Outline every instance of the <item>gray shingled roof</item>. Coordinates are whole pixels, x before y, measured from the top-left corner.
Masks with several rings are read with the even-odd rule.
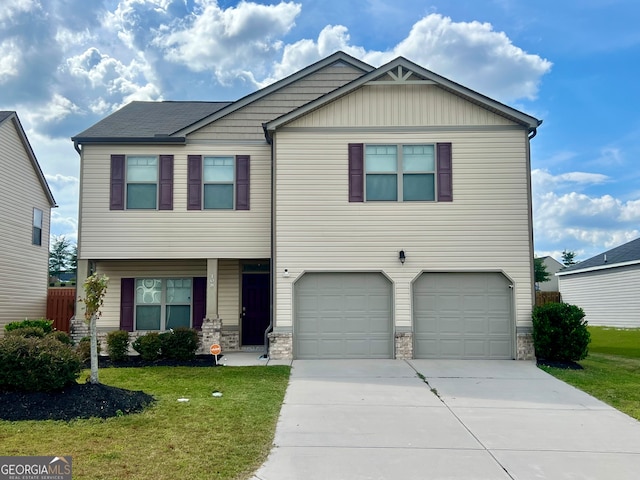
[[[585,269],[598,267],[611,266],[618,264],[637,261],[640,261],[640,237],[620,246],[599,254],[584,261],[566,268],[561,272],[562,274]]]
[[[195,102],[191,101],[179,102],[172,101],[152,102],[134,101],[95,124],[71,139],[75,141],[89,141],[101,139],[107,139],[111,140],[132,138],[155,138],[163,136],[169,136],[210,115],[231,104],[233,102]]]

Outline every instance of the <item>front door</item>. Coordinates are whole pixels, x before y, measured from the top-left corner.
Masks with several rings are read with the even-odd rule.
[[[243,272],[242,277],[242,330],[241,335],[242,345],[264,345],[264,335],[265,331],[269,325],[270,315],[270,297],[269,293],[270,281],[270,277],[268,273],[261,272],[251,273]]]

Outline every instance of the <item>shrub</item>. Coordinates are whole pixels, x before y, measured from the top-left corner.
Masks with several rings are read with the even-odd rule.
[[[82,369],[82,363],[80,359],[70,346],[66,345],[52,337],[39,338],[35,337],[24,337],[16,335],[10,335],[0,339],[0,389],[28,391],[47,391],[58,390],[69,384],[75,383]]]
[[[194,358],[199,345],[199,338],[196,330],[185,327],[180,327],[160,335],[161,343],[161,353],[163,357],[179,360],[189,360]]]
[[[160,356],[161,344],[161,340],[158,332],[150,332],[137,338],[132,345],[135,351],[139,353],[143,360],[150,361],[157,360]]]
[[[110,331],[107,335],[107,351],[111,360],[117,362],[126,360],[128,358],[129,332],[122,330],[118,330],[114,331]]]
[[[81,339],[76,347],[76,351],[78,355],[83,363],[90,361],[91,355],[91,337],[88,336]],[[97,348],[97,353],[100,354],[101,350],[100,344],[98,341]]]
[[[42,328],[38,327],[30,326],[26,326],[28,327],[23,327],[10,330],[5,333],[6,336],[17,336],[27,338],[44,338],[46,334]]]
[[[18,329],[32,327],[41,328],[44,332],[46,334],[53,332],[53,320],[42,319],[32,320],[26,319],[22,321],[11,322],[5,325],[5,331],[9,332]]]
[[[532,314],[534,347],[538,358],[557,361],[575,361],[583,359],[587,356],[590,337],[584,312],[580,307],[565,303],[550,303],[533,308]]]
[[[68,345],[72,345],[72,340],[69,334],[63,331],[59,331],[55,330],[46,336],[54,338],[64,344]]]

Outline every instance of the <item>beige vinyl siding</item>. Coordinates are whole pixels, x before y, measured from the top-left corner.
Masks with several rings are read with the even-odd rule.
[[[248,139],[259,140],[264,139],[263,124],[291,111],[361,76],[363,72],[346,65],[330,66],[260,99],[191,134],[189,139],[196,140],[229,140]]]
[[[383,271],[394,282],[395,300],[395,326],[406,328],[411,327],[411,283],[424,271],[501,271],[514,282],[517,325],[529,327],[532,302],[530,246],[527,188],[526,131],[507,128],[472,131],[451,129],[434,132],[387,133],[363,130],[342,133],[315,129],[277,132],[276,241],[275,270],[277,276],[276,311],[277,327],[291,327],[292,283],[305,271]],[[425,143],[452,142],[453,170],[453,202],[348,202],[348,147],[349,143]],[[398,251],[405,249],[407,260],[403,266],[398,260]],[[285,268],[289,270],[289,278],[282,277]]]
[[[265,145],[209,145],[201,144],[181,146],[85,146],[82,155],[82,167],[79,253],[82,259],[93,259],[216,258],[264,258],[270,256],[270,230],[271,174],[270,146]],[[133,154],[174,155],[173,210],[110,210],[110,154]],[[187,210],[187,155],[250,155],[250,210]]]
[[[240,305],[240,264],[238,260],[219,260],[218,299],[218,315],[222,319],[224,327],[239,325]]]
[[[640,328],[640,264],[559,276],[559,287],[563,302],[576,305],[582,308],[585,313],[585,318],[590,325],[633,328]]]
[[[287,127],[349,127],[400,126],[404,127],[421,126],[515,125],[512,121],[450,93],[435,85],[392,85],[378,86],[369,84],[345,96],[339,101],[333,102],[288,124]]]
[[[181,261],[120,261],[98,262],[96,269],[97,273],[106,275],[109,279],[108,285],[101,316],[98,322],[98,327],[103,330],[119,329],[120,316],[121,278],[176,278],[205,277],[207,273],[206,266],[206,260],[194,260],[186,261]]]
[[[51,206],[18,133],[12,121],[6,121],[0,124],[0,160],[3,170],[0,180],[0,202],[3,207],[0,211],[0,270],[2,277],[0,284],[0,336],[6,323],[31,318],[43,318],[46,314],[46,304],[48,281],[48,258]],[[42,245],[32,245],[33,209],[37,208],[43,212]]]

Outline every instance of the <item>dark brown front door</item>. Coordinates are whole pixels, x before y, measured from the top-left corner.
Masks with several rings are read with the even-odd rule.
[[[270,278],[268,273],[243,273],[242,278],[242,345],[264,345],[264,334],[269,324],[270,310],[270,299],[269,294]]]

